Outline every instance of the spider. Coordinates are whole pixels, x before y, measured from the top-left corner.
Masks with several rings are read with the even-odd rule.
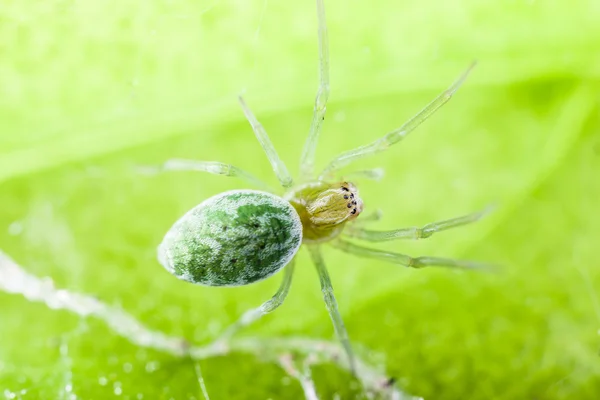
[[[356,366],[349,338],[338,308],[332,285],[322,254],[322,245],[330,245],[342,251],[361,257],[378,259],[413,268],[440,266],[474,269],[486,266],[477,262],[427,256],[414,258],[407,255],[364,247],[347,240],[348,238],[377,242],[399,239],[414,239],[427,238],[437,232],[478,221],[486,211],[428,224],[422,227],[411,227],[385,231],[375,231],[364,228],[366,222],[380,218],[380,214],[376,213],[356,221],[364,208],[357,186],[350,182],[336,182],[335,177],[338,170],[361,158],[381,152],[400,141],[448,101],[463,83],[473,67],[474,63],[448,88],[402,126],[371,143],[343,153],[333,159],[319,175],[314,174],[315,153],[325,114],[329,90],[329,48],[324,4],[323,0],[316,0],[318,21],[319,73],[320,78],[310,129],[300,160],[301,183],[297,185],[277,153],[265,130],[240,96],[239,102],[281,185],[287,192],[281,197],[270,193],[268,187],[252,175],[235,166],[218,162],[174,159],[163,164],[163,170],[192,170],[237,177],[263,190],[234,190],[216,195],[196,206],[179,219],[167,233],[158,248],[158,259],[164,267],[178,278],[192,283],[209,286],[238,286],[253,283],[266,278],[284,268],[283,281],[273,297],[258,307],[248,310],[239,320],[224,331],[221,338],[228,339],[241,328],[250,324],[279,307],[284,301],[290,288],[295,265],[294,258],[301,245],[305,245],[317,270],[325,303],[336,333],[348,358],[350,370],[355,373]]]

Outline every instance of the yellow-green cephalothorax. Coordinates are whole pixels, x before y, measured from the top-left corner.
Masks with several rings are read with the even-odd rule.
[[[363,211],[363,203],[359,196],[358,190],[354,184],[347,182],[330,183],[320,182],[306,184],[292,190],[285,197],[298,212],[303,228],[303,243],[316,243],[328,241],[339,235],[343,229],[345,223],[354,219]]]

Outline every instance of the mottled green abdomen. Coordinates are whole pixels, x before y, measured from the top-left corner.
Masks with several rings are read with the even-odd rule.
[[[180,279],[199,284],[211,286],[235,286],[248,284],[269,277],[288,263],[296,253],[302,241],[302,227],[299,216],[289,202],[270,193],[248,190],[237,190],[219,194],[208,199],[191,210],[178,220],[167,233],[158,249],[158,257],[161,264],[170,272]]]

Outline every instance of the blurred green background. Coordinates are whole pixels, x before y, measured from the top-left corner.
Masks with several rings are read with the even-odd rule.
[[[600,244],[600,3],[579,1],[429,2],[378,0],[370,2],[326,0],[331,52],[331,96],[318,154],[319,167],[339,152],[370,142],[402,123],[442,90],[475,58],[480,64],[454,99],[408,138],[384,154],[364,160],[358,167],[384,167],[387,175],[381,182],[358,182],[367,210],[383,209],[385,218],[375,226],[381,229],[419,225],[498,205],[496,212],[482,222],[417,242],[392,242],[380,247],[417,255],[439,255],[490,261],[504,265],[497,274],[464,273],[438,269],[411,271],[380,262],[354,258],[329,248],[324,253],[353,344],[385,355],[384,369],[408,392],[431,399],[596,399],[600,394],[599,332]],[[310,121],[317,81],[316,15],[313,1],[252,0],[66,1],[29,2],[5,0],[0,11],[0,247],[34,275],[52,278],[57,287],[89,294],[129,312],[151,328],[206,344],[245,310],[267,299],[278,287],[280,276],[248,287],[219,289],[194,286],[170,277],[155,260],[155,247],[175,219],[200,201],[219,192],[245,186],[237,180],[196,173],[139,174],[138,166],[156,165],[173,156],[230,162],[276,185],[275,178],[235,99],[241,90],[294,174]],[[0,396],[29,399],[80,398],[201,399],[192,362],[134,346],[102,324],[0,291]],[[300,386],[276,366],[241,354],[201,361],[212,399],[302,399]],[[242,334],[263,337],[298,336],[335,339],[319,290],[318,280],[305,252],[301,251],[295,281],[284,306]],[[322,398],[362,398],[364,394],[348,375],[329,365],[314,369],[318,392]],[[58,349],[67,343],[68,357]]]

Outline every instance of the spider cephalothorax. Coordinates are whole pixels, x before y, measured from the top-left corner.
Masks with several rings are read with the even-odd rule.
[[[341,182],[332,184],[324,182],[316,182],[303,185],[289,192],[285,197],[289,201],[299,214],[303,227],[303,243],[318,243],[331,240],[340,234],[346,223],[355,219],[363,211],[363,203],[359,196],[358,190],[354,184],[347,182]]]
[[[216,195],[193,208],[176,222],[166,235],[158,250],[159,260],[167,270],[181,279],[198,284],[210,286],[238,286],[256,282],[284,269],[283,281],[274,296],[259,307],[247,311],[238,322],[225,331],[222,338],[227,338],[240,328],[251,323],[281,305],[289,290],[293,276],[295,256],[301,244],[305,244],[317,269],[325,302],[336,331],[348,356],[350,369],[355,370],[350,343],[339,312],[321,250],[323,244],[328,244],[342,251],[362,257],[384,260],[404,267],[419,268],[430,266],[443,266],[470,269],[486,266],[475,262],[435,257],[411,257],[404,254],[361,246],[346,239],[353,239],[378,242],[400,239],[417,239],[430,237],[433,233],[474,222],[482,217],[485,212],[476,213],[428,224],[421,228],[411,227],[385,231],[368,230],[365,225],[381,214],[355,221],[364,208],[355,185],[347,181],[331,183],[340,170],[358,159],[384,151],[401,140],[450,99],[466,78],[472,66],[453,84],[405,124],[372,143],[346,152],[333,159],[319,175],[313,174],[316,146],[324,118],[329,91],[328,50],[327,33],[323,0],[316,0],[319,26],[320,79],[310,131],[301,156],[301,178],[304,183],[296,186],[284,163],[279,157],[265,130],[241,98],[240,102],[243,111],[266,154],[281,185],[287,192],[283,198],[271,193],[269,187],[250,174],[232,165],[211,161],[171,160],[164,165],[165,170],[194,170],[229,176],[237,176],[264,191],[238,190]]]

